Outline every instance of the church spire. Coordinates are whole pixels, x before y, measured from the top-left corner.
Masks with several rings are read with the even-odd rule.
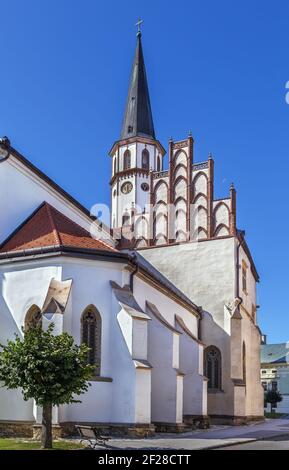
[[[121,135],[121,139],[126,139],[132,137],[141,136],[155,139],[155,134],[151,109],[148,86],[141,41],[140,20],[138,23],[137,42],[134,60],[132,70],[129,88],[126,106]]]

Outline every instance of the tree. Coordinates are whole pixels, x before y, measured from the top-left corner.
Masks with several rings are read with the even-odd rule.
[[[270,403],[271,407],[271,414],[272,412],[273,404],[280,402],[284,399],[283,398],[279,391],[275,390],[270,390],[265,392],[265,402]]]
[[[37,405],[42,407],[43,411],[42,424],[42,448],[52,448],[52,407],[64,404],[81,402],[73,397],[88,391],[88,380],[92,377],[94,368],[87,364],[87,356],[89,349],[86,345],[75,346],[73,337],[66,333],[58,335],[53,334],[53,324],[45,331],[39,326],[30,329],[24,333],[24,339],[15,334],[15,341],[9,340],[6,346],[1,345],[0,360],[0,381],[9,389],[21,388],[24,400],[34,399]]]

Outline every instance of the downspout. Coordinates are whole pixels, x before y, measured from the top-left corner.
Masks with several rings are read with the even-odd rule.
[[[134,276],[138,271],[139,267],[137,261],[137,257],[135,253],[134,252],[131,258],[131,262],[135,264],[135,266],[133,270],[130,274],[129,286],[132,293],[133,293],[134,289]]]
[[[197,328],[198,326],[197,332],[198,330],[198,336],[197,336],[200,341],[202,340],[202,325],[203,315],[203,311],[202,307],[198,307],[198,311],[199,315],[198,323]]]

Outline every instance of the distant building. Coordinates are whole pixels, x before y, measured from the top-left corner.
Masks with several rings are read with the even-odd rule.
[[[261,347],[261,382],[264,390],[278,390],[281,394],[283,398],[282,402],[277,403],[274,407],[279,413],[289,413],[289,343],[281,343],[279,344],[263,344]],[[269,411],[270,406],[269,403],[265,409]]]

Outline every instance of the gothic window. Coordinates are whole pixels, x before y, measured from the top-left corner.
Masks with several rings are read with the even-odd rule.
[[[123,161],[123,167],[124,171],[130,169],[131,167],[131,153],[128,149],[124,152]]]
[[[25,331],[28,331],[30,329],[43,326],[42,325],[42,317],[40,309],[35,305],[33,305],[28,311],[25,317],[24,328]]]
[[[114,161],[114,171],[113,169],[114,172],[114,176],[117,172],[117,159],[115,156]]]
[[[149,153],[147,149],[144,149],[142,152],[142,167],[143,169],[147,169],[148,171],[149,167]]]
[[[91,365],[95,366],[95,370],[94,375],[99,377],[101,366],[101,317],[97,309],[93,306],[87,307],[82,316],[81,323],[81,342],[87,345],[90,349],[87,356],[87,363]]]
[[[204,358],[205,365],[204,363],[205,374],[208,379],[208,390],[221,390],[222,386],[222,373],[221,366],[222,368],[221,359],[221,352],[217,347],[213,346],[209,346],[205,351]]]
[[[128,226],[130,223],[130,217],[128,213],[124,213],[126,214],[123,214],[122,219],[122,225],[124,226]]]
[[[161,163],[160,156],[158,156],[157,159],[157,171],[161,171]]]

